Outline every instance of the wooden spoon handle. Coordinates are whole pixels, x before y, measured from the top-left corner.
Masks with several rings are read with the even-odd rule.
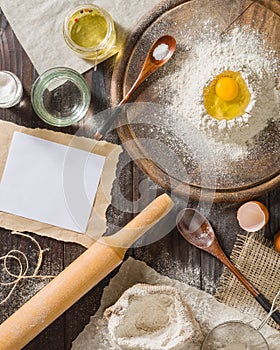
[[[224,263],[228,268],[235,276],[246,288],[252,295],[256,298],[259,293],[257,289],[253,286],[251,282],[249,282],[247,278],[233,265],[229,259],[225,256],[226,257],[221,260],[220,258],[220,261]]]
[[[151,204],[126,225],[126,230],[122,230],[118,233],[106,239],[101,239],[90,247],[64,270],[4,322],[0,326],[0,350],[20,350],[45,328],[50,324],[106,276],[116,267],[121,263],[127,248],[127,244],[132,243],[147,231],[154,224],[160,220],[172,208],[173,204],[171,199],[168,195],[164,194],[155,199]],[[110,247],[111,242],[114,246]]]
[[[117,118],[119,115],[121,111],[121,107],[120,106],[116,106],[113,110],[108,110],[106,114],[107,114],[105,118],[106,118],[102,126],[97,130],[93,136],[94,139],[98,141],[100,141],[103,137],[108,131],[113,123]]]
[[[107,114],[106,119],[103,124],[96,132],[93,136],[94,140],[100,141],[110,128],[113,123],[118,117],[121,112],[122,107],[130,98],[135,91],[144,81],[146,79],[155,71],[158,69],[158,66],[154,65],[151,62],[148,66],[145,61],[145,63],[137,79],[121,101],[112,111],[110,110],[108,116]]]
[[[160,67],[165,63],[157,64],[155,64],[149,60],[149,53],[146,58],[142,68],[137,78],[129,90],[118,104],[109,115],[104,122],[104,123],[99,130],[97,130],[93,137],[95,139],[98,141],[102,139],[105,134],[106,134],[110,127],[117,118],[118,117],[121,110],[121,108],[120,107],[124,105],[130,98],[139,86],[153,73]]]

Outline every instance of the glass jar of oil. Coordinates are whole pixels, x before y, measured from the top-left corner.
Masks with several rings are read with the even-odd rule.
[[[81,57],[86,59],[93,60],[94,65],[108,58],[117,52],[115,45],[116,36],[114,22],[109,13],[99,6],[90,4],[92,5],[83,5],[75,8],[65,17],[63,28],[63,33],[65,41],[69,47]]]

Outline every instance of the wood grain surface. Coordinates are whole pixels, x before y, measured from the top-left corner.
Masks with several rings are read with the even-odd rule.
[[[143,19],[131,36],[128,44],[117,62],[113,75],[112,95],[113,103],[117,104],[131,87],[140,72],[145,56],[146,48],[150,47],[157,37],[169,33],[177,39],[177,51],[174,56],[174,65],[168,63],[166,68],[157,72],[143,84],[134,96],[134,101],[142,103],[153,102],[155,107],[147,112],[140,106],[122,114],[121,124],[118,131],[121,139],[127,150],[138,166],[162,187],[181,196],[188,192],[189,196],[197,200],[202,197],[206,201],[223,201],[234,202],[248,200],[265,193],[279,185],[280,181],[279,167],[280,163],[280,154],[271,152],[271,146],[279,143],[278,133],[267,128],[263,139],[271,138],[270,147],[267,142],[260,145],[254,143],[250,156],[239,161],[234,160],[220,169],[219,165],[213,184],[203,180],[203,173],[207,172],[202,168],[192,166],[197,162],[201,162],[200,157],[192,156],[192,148],[173,132],[169,125],[163,128],[161,117],[169,111],[163,108],[157,113],[158,105],[167,105],[171,103],[161,89],[167,82],[160,83],[164,75],[170,76],[170,84],[177,84],[172,80],[173,70],[181,63],[182,49],[186,43],[191,48],[194,41],[200,39],[201,27],[208,19],[211,13],[211,26],[217,26],[219,34],[229,33],[236,25],[245,26],[253,31],[260,31],[268,46],[280,55],[279,35],[280,31],[280,11],[276,1],[224,1],[176,0],[163,2],[161,9]],[[169,149],[170,157],[158,155],[158,149],[164,146]],[[259,150],[257,156],[253,156],[254,148]],[[146,124],[137,121],[145,119]],[[191,35],[191,43],[187,40]],[[156,140],[153,144],[150,140]],[[211,179],[210,174],[206,175]]]
[[[85,76],[91,88],[92,94],[92,102],[90,110],[85,120],[92,120],[92,128],[85,125],[85,121],[81,121],[78,125],[59,129],[46,125],[33,112],[30,101],[30,91],[37,74],[27,55],[15,37],[11,28],[5,17],[1,13],[0,22],[0,69],[11,71],[18,75],[24,86],[24,98],[21,104],[13,108],[0,111],[0,119],[9,121],[32,128],[38,127],[61,131],[72,134],[78,130],[83,135],[89,137],[93,134],[100,120],[98,113],[110,106],[110,92],[114,58],[98,66],[97,72],[89,71]],[[160,272],[170,277],[189,282],[193,285],[213,294],[223,269],[220,263],[211,256],[192,247],[182,238],[174,227],[169,234],[150,244],[145,245],[145,238],[142,242],[143,246],[130,249],[127,254],[143,261]],[[116,231],[118,227],[122,227],[157,194],[164,192],[134,164],[127,153],[123,151],[118,165],[117,178],[114,184],[113,195],[113,204],[107,210],[108,234]],[[103,289],[108,283],[111,276],[115,274],[116,270],[95,287],[86,295],[29,344],[24,350],[71,350],[71,343],[83,329],[98,308]],[[216,231],[219,240],[226,253],[230,254],[237,234],[242,232],[238,225],[236,217],[236,212],[240,204],[235,203],[227,204],[214,204],[209,207],[207,203],[200,202],[200,207],[209,210],[208,218]],[[41,274],[56,275],[61,271],[85,250],[76,244],[65,243],[37,236],[36,237],[43,249],[50,248],[44,256]],[[16,310],[42,286],[42,282],[28,280],[20,283],[9,301],[0,306],[0,323]],[[16,236],[4,229],[0,229],[0,256],[12,249],[20,249],[27,254],[33,266],[35,266],[37,256],[35,248],[27,239]],[[268,206],[270,213],[270,221],[262,232],[270,239],[280,227],[280,205],[279,200],[280,190],[276,189],[259,198],[260,201]],[[179,206],[186,205],[196,207],[198,202],[180,198],[174,198]],[[108,141],[120,143],[115,131],[106,137]],[[268,6],[277,8],[278,1],[263,1]],[[161,230],[159,226],[158,231],[151,231],[152,236]],[[0,295],[4,293],[1,286]],[[1,279],[3,273],[1,268]]]

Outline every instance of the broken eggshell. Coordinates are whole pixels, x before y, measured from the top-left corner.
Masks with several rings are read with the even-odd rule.
[[[251,201],[244,204],[238,209],[237,216],[238,221],[241,228],[248,232],[256,232],[262,229],[268,222],[269,218],[269,214],[268,210],[266,206],[260,202],[256,201]]]

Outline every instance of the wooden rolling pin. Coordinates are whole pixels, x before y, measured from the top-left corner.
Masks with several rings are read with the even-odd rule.
[[[21,349],[50,324],[118,266],[123,260],[126,250],[130,246],[141,236],[170,211],[173,205],[171,198],[168,195],[164,194],[157,198],[121,230],[110,237],[105,237],[96,242],[90,247],[64,270],[4,322],[0,326],[0,350],[17,350]]]

